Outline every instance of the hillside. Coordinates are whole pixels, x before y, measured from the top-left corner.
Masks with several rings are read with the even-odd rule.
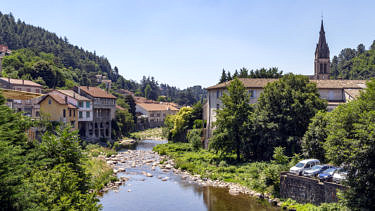
[[[12,55],[8,56],[4,58],[2,76],[9,76],[13,78],[20,78],[29,79],[39,83],[49,88],[70,88],[75,85],[89,85],[98,86],[95,75],[102,74],[112,81],[112,89],[127,89],[137,94],[135,95],[146,97],[150,99],[176,102],[182,105],[191,105],[204,98],[206,92],[199,86],[189,88],[182,90],[166,84],[160,84],[152,77],[143,77],[140,84],[133,80],[127,79],[120,75],[117,67],[112,68],[107,58],[85,50],[79,47],[69,43],[66,37],[62,38],[40,27],[36,27],[28,24],[20,20],[16,20],[12,14],[2,14],[0,11],[0,44],[8,46],[13,51]]]
[[[341,51],[339,55],[333,57],[331,63],[331,77],[334,79],[342,78],[343,79],[369,79],[375,77],[375,40],[367,51],[363,44],[358,45],[357,49],[346,48]]]

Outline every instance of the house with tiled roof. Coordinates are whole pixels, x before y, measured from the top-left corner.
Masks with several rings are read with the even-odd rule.
[[[49,93],[41,97],[37,103],[40,107],[40,112],[46,116],[48,120],[53,121],[60,122],[71,125],[73,129],[78,129],[78,113],[77,115],[78,108],[74,105],[69,103],[68,101],[68,97],[67,96],[63,97],[61,95],[54,93]]]
[[[177,113],[178,112],[178,108],[168,104],[158,103],[151,103],[137,102],[136,105],[136,112],[148,118],[148,122],[151,128],[152,127],[157,127],[162,126],[167,115],[173,115]]]
[[[88,126],[84,129],[87,139],[96,141],[101,140],[111,140],[111,126],[112,128],[111,121],[115,118],[116,104],[116,97],[110,93],[98,87],[82,86],[78,86],[73,88],[74,91],[80,95],[89,99],[92,101],[92,108],[93,114],[92,116],[93,120],[86,125]]]
[[[39,84],[29,80],[18,79],[14,79],[10,78],[0,77],[0,88],[7,90],[12,90],[21,91],[27,93],[35,93],[40,94],[42,91],[43,86]],[[22,112],[24,112],[25,115],[33,117],[38,117],[39,115],[39,105],[36,104],[37,100],[38,99],[28,100],[13,100],[9,99],[7,104],[12,108],[17,111]]]
[[[73,105],[77,107],[78,109],[78,124],[79,134],[82,139],[89,139],[88,134],[87,127],[88,129],[89,125],[93,120],[93,109],[92,100],[79,94],[72,90],[54,90],[51,92],[64,98],[67,97],[68,103]]]

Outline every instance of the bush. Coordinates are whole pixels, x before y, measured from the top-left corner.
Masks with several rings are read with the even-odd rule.
[[[201,140],[202,129],[193,129],[189,131],[187,135],[187,139],[191,145],[193,149],[193,150],[198,151],[202,146],[202,138]]]

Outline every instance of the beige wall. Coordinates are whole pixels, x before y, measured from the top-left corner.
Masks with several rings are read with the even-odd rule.
[[[74,129],[78,129],[78,116],[77,109],[72,109],[68,108],[68,105],[62,105],[58,103],[49,96],[47,96],[40,104],[40,109],[41,113],[47,114],[50,121],[56,121],[63,122],[69,124],[73,121],[74,121]],[[65,118],[63,116],[63,112],[64,108],[66,113]],[[49,99],[51,103],[50,105],[49,103]],[[71,116],[70,113],[70,109],[71,111]],[[75,112],[75,117],[74,114],[74,110]]]

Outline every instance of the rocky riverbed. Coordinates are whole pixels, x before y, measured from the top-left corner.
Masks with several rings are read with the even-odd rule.
[[[112,189],[117,192],[120,186],[125,184],[134,174],[142,174],[147,177],[156,177],[162,181],[167,181],[170,179],[167,175],[167,173],[173,173],[173,175],[177,175],[187,183],[200,185],[201,186],[210,186],[223,188],[227,188],[231,195],[245,194],[254,197],[267,200],[274,206],[280,206],[280,199],[273,199],[267,194],[261,194],[240,185],[233,183],[229,183],[217,180],[212,180],[207,178],[203,178],[199,175],[193,175],[186,171],[174,168],[175,164],[173,160],[166,156],[161,156],[157,153],[153,151],[133,150],[128,150],[124,152],[120,152],[116,155],[112,155],[111,157],[107,157],[101,156],[101,159],[106,160],[107,164],[112,167],[115,175],[119,174],[119,181],[111,183],[101,190],[102,194]],[[130,169],[134,169],[136,168],[143,168],[139,173],[128,171]],[[164,175],[153,173],[157,171],[165,173]],[[132,191],[130,188],[128,192]]]

